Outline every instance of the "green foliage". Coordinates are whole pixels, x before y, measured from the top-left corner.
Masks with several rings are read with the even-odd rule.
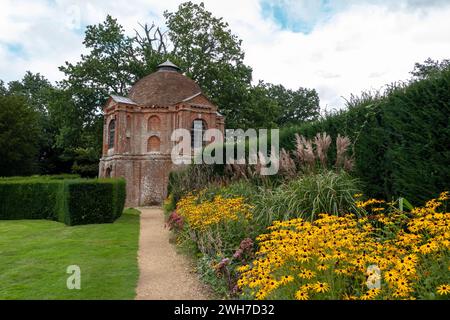
[[[38,114],[31,107],[27,105],[25,99],[21,97],[4,96],[0,96],[0,176],[8,176],[26,174],[30,174],[36,171],[36,165],[38,153],[39,137],[39,125]]]
[[[317,119],[320,111],[320,100],[317,92],[315,89],[299,88],[296,90],[286,89],[283,85],[263,84],[270,98],[277,103],[281,112],[278,119],[276,121],[279,126],[286,126],[290,124],[296,124]]]
[[[280,134],[280,145],[292,151],[295,132],[311,138],[319,132],[327,132],[334,139],[339,134],[349,136],[354,144],[355,168],[354,174],[363,181],[365,193],[373,197],[388,199],[397,198],[402,195],[411,200],[413,204],[420,204],[425,200],[436,196],[443,190],[449,189],[450,173],[450,152],[448,148],[450,144],[450,130],[448,125],[450,121],[450,68],[419,81],[413,81],[404,85],[394,85],[383,94],[371,95],[365,94],[359,98],[352,97],[348,104],[348,110],[327,117],[320,121],[304,124],[300,126],[283,129]]]
[[[205,7],[203,3],[197,5],[189,1],[181,4],[176,12],[164,12],[168,29],[168,35],[173,47],[170,55],[190,77],[197,81],[208,96],[221,107],[221,111],[227,118],[228,125],[232,127],[239,125],[241,116],[245,116],[246,110],[244,106],[247,89],[251,86],[252,69],[244,64],[244,53],[241,47],[242,41],[230,31],[228,24],[221,18],[214,17]]]
[[[349,212],[358,213],[358,209],[354,206],[354,194],[359,193],[358,181],[345,172],[323,171],[323,172],[301,176],[273,190],[262,190],[254,195],[251,203],[255,206],[254,213],[254,218],[257,224],[268,226],[275,220],[286,220],[299,217],[308,220],[313,220],[317,218],[318,214],[325,213],[336,215],[344,214]]]
[[[49,177],[37,177],[33,178],[0,179],[0,219],[14,220],[21,219],[44,219],[57,220],[68,225],[74,225],[98,223],[112,223],[122,214],[126,196],[125,181],[121,179],[94,179],[90,180],[82,179],[65,180],[60,177],[55,178]]]
[[[170,215],[176,208],[176,202],[174,197],[173,194],[169,194],[169,195],[163,204],[163,210],[166,217]]]
[[[59,89],[52,90],[52,98],[49,104],[49,115],[52,128],[54,141],[52,150],[57,156],[57,161],[54,166],[61,172],[74,172],[87,177],[95,177],[98,173],[98,160],[101,155],[103,121],[99,112],[91,109],[91,103],[95,103],[92,92],[84,91],[77,93],[75,89]]]
[[[201,275],[201,280],[209,286],[218,297],[223,298],[230,299],[230,290],[226,276],[218,273],[212,266],[217,265],[221,261],[220,257],[213,257],[206,255],[202,255],[197,262],[197,272]]]
[[[450,61],[449,59],[445,59],[441,61],[436,61],[430,58],[429,58],[422,63],[417,63],[416,62],[414,70],[410,73],[417,79],[423,79],[431,77],[438,74],[443,71],[450,68]]]
[[[172,171],[169,176],[168,189],[168,194],[171,194],[176,202],[186,195],[197,190],[198,191],[204,189],[212,180],[216,175],[212,166],[206,165],[190,165],[182,169],[176,171]]]
[[[249,89],[248,95],[246,98],[245,106],[246,114],[239,115],[239,128],[247,128],[258,129],[262,128],[267,129],[278,127],[276,122],[282,111],[284,106],[278,104],[274,99],[270,97],[267,89],[262,83]]]
[[[10,220],[25,219],[45,219],[56,220],[58,217],[58,203],[62,200],[60,197],[62,190],[62,185],[60,181],[56,180],[31,179],[27,180],[0,180],[0,219]]]
[[[76,174],[58,174],[56,175],[42,175],[22,176],[2,177],[0,177],[0,182],[4,181],[21,180],[61,180],[76,179],[80,178],[80,176]]]
[[[36,159],[36,167],[34,171],[41,174],[67,172],[62,159],[60,159],[58,150],[55,147],[55,142],[58,122],[54,121],[50,106],[55,99],[55,89],[47,79],[39,73],[35,74],[28,71],[20,81],[13,81],[8,83],[8,89],[5,95],[16,96],[22,97],[32,109],[36,112],[38,121],[39,131],[35,138],[38,140],[38,159]]]
[[[69,181],[65,186],[68,193],[67,204],[67,212],[64,217],[64,222],[69,225],[77,225],[99,223],[112,223],[121,215],[124,207],[125,199],[125,181],[122,179],[110,179],[82,180]]]

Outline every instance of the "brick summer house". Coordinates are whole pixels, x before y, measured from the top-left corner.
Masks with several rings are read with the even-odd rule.
[[[171,161],[171,152],[175,142],[170,141],[172,133],[175,129],[202,130],[214,128],[224,131],[224,118],[218,112],[218,107],[208,100],[197,83],[182,74],[179,68],[169,61],[157,66],[157,71],[141,79],[131,88],[128,97],[123,97],[111,95],[103,109],[104,115],[103,148],[99,169],[99,177],[122,177],[126,179],[127,185],[126,206],[145,206],[161,204],[167,194],[168,178],[170,171],[180,168]]]

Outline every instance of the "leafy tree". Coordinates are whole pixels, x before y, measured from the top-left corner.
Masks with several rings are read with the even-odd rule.
[[[287,89],[281,85],[266,84],[265,87],[268,92],[268,96],[276,102],[280,109],[280,116],[276,121],[279,126],[283,126],[291,124],[297,124],[299,123],[317,119],[320,114],[320,100],[318,94],[315,89],[300,88],[296,90]]]
[[[433,75],[439,74],[439,72],[450,68],[450,59],[445,59],[441,61],[436,60],[436,61],[430,58],[429,58],[422,63],[416,63],[414,69],[411,73],[415,79],[425,79]]]
[[[248,110],[244,109],[248,104],[245,99],[251,86],[252,69],[244,64],[244,53],[241,47],[242,41],[230,31],[228,24],[221,18],[217,18],[207,11],[203,3],[197,4],[187,2],[180,5],[175,13],[165,12],[166,23],[168,30],[168,35],[173,48],[170,54],[185,72],[189,76],[198,82],[207,95],[219,106],[221,111],[227,117],[227,126],[234,127],[245,125],[240,119],[247,118]]]
[[[81,61],[74,64],[66,62],[65,66],[61,66],[60,70],[65,73],[66,77],[61,84],[63,88],[71,90],[80,107],[84,109],[85,121],[89,122],[94,120],[98,115],[109,94],[126,95],[127,91],[132,84],[138,80],[139,76],[139,71],[145,67],[141,62],[137,60],[133,44],[133,39],[125,35],[123,27],[118,24],[117,20],[108,15],[105,21],[101,24],[88,26],[86,30],[84,42],[85,47],[90,50],[89,54],[81,56]]]
[[[50,82],[45,77],[38,73],[36,74],[27,71],[23,78],[20,80],[9,82],[8,87],[7,94],[10,95],[23,97],[31,108],[36,112],[38,117],[39,131],[38,137],[39,143],[39,158],[38,173],[55,173],[60,171],[61,169],[58,156],[54,149],[54,144],[55,132],[50,117],[48,107],[49,103],[52,99],[52,93],[54,88]]]
[[[6,88],[3,80],[0,80],[0,96],[8,95],[7,94],[7,88]]]
[[[49,98],[49,91],[53,88],[51,84],[45,77],[38,73],[34,74],[29,71],[27,71],[22,80],[18,81],[12,81],[8,83],[8,94],[21,96],[25,98],[29,106],[31,106],[34,110],[38,112],[44,117],[47,113],[47,106]]]
[[[269,93],[264,83],[260,82],[259,84],[249,89],[247,96],[244,101],[245,108],[244,106],[245,113],[240,120],[244,127],[245,128],[253,128],[257,129],[262,128],[274,128],[278,126],[276,122],[281,113],[281,110],[279,104],[269,96]]]
[[[49,114],[54,132],[54,150],[59,154],[59,165],[63,172],[69,171],[80,174],[84,176],[96,176],[98,172],[98,162],[101,152],[103,120],[101,114],[89,122],[86,121],[85,109],[79,106],[80,102],[75,98],[71,90],[58,88],[54,90],[52,96],[52,100],[49,104]],[[84,154],[92,155],[93,153],[96,155],[88,158],[91,162],[88,170],[84,165],[80,165],[79,161],[85,164]]]
[[[26,101],[23,97],[11,96],[0,96],[0,176],[9,176],[30,174],[35,172],[38,152],[39,138],[39,130],[38,115],[34,109],[27,105]]]

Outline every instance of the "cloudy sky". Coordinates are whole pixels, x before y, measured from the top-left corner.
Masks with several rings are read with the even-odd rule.
[[[343,98],[363,90],[380,89],[384,85],[397,80],[407,79],[415,63],[423,61],[427,58],[439,59],[450,58],[450,0],[233,0],[205,0],[206,7],[217,16],[223,16],[233,30],[243,41],[247,64],[254,68],[254,81],[261,80],[282,84],[289,88],[308,87],[318,89],[323,107],[330,109],[343,107]],[[76,62],[83,51],[82,43],[85,26],[103,21],[107,13],[115,16],[131,35],[138,22],[161,23],[163,10],[175,11],[180,0],[129,0],[125,1],[103,0],[82,1],[72,0],[0,0],[0,79],[7,81],[20,79],[27,70],[41,73],[54,82],[63,78],[57,67],[67,61]]]

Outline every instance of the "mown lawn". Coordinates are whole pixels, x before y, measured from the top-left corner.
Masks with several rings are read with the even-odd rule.
[[[0,221],[0,299],[134,299],[138,275],[137,255],[139,232],[139,211],[129,208],[114,224],[91,225],[70,227],[58,222],[38,220]],[[68,265],[78,265],[81,270],[81,290],[69,290],[66,284],[67,278],[71,275],[66,272]]]

